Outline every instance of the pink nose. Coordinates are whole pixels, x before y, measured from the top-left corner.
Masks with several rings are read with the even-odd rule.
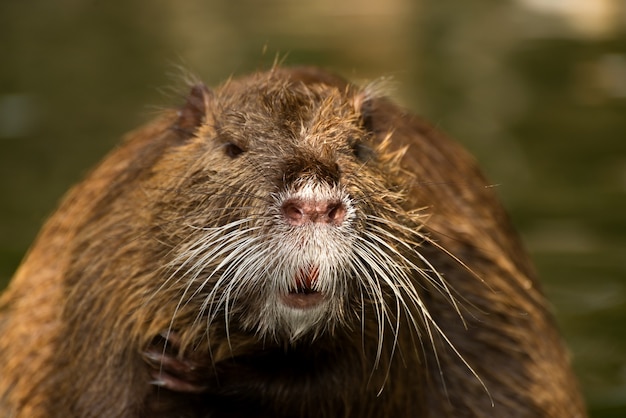
[[[282,204],[282,211],[285,218],[290,225],[297,226],[304,225],[308,223],[316,223],[333,225],[337,226],[342,224],[345,218],[346,213],[346,209],[343,203],[338,201],[289,199]]]

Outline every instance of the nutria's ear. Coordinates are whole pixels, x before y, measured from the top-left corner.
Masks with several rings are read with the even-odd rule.
[[[207,113],[210,102],[213,98],[213,94],[204,84],[200,83],[193,86],[192,87],[185,104],[178,112],[178,118],[175,124],[176,130],[190,137],[197,129],[201,125],[206,121]]]
[[[393,113],[396,110],[395,107],[387,97],[387,93],[390,87],[390,80],[386,78],[380,78],[359,89],[355,89],[355,93],[351,97],[352,105],[354,109],[360,117],[363,127],[368,131],[375,132],[377,129],[375,125],[380,126],[384,121],[379,120],[386,118],[389,112]]]
[[[371,95],[366,91],[359,91],[352,99],[352,105],[354,109],[360,117],[361,122],[365,130],[370,132],[374,132],[373,122],[374,114],[376,110],[374,102],[375,97]]]

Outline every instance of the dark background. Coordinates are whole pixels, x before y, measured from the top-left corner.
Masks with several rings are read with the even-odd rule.
[[[500,193],[537,264],[560,325],[569,344],[593,417],[626,417],[626,4],[621,0],[571,0],[565,3],[546,0],[475,0],[469,3],[450,0],[319,0],[314,2],[237,0],[128,0],[124,2],[64,0],[5,0],[0,3],[0,288],[8,281],[40,227],[66,190],[116,144],[121,134],[150,119],[161,108],[181,104],[181,66],[214,86],[229,76],[270,67],[277,56],[287,64],[312,64],[328,67],[358,82],[390,76],[393,97],[456,138],[474,153]]]

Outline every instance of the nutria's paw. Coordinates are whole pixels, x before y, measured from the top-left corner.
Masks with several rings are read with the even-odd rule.
[[[150,372],[152,379],[151,384],[174,391],[190,393],[201,393],[206,391],[207,387],[209,372],[207,364],[203,364],[190,358],[181,357],[179,354],[179,340],[175,333],[163,333],[154,339],[152,343],[143,353],[143,357],[150,368]]]

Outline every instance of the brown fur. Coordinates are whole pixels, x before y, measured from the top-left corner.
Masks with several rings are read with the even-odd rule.
[[[131,134],[80,184],[70,191],[40,234],[0,302],[0,415],[12,417],[262,416],[379,417],[584,417],[584,407],[565,351],[529,261],[493,192],[470,157],[458,146],[385,98],[368,96],[366,92],[318,69],[276,69],[229,82],[212,93],[198,86],[181,112],[170,112]],[[168,283],[180,247],[198,232],[185,225],[212,225],[263,211],[268,202],[254,196],[266,196],[304,173],[343,184],[356,199],[358,211],[382,214],[424,234],[422,243],[401,229],[393,233],[418,249],[445,280],[461,312],[461,316],[442,287],[415,274],[414,279],[422,301],[458,353],[416,311],[417,331],[410,322],[411,315],[391,309],[390,324],[399,323],[398,343],[394,344],[393,325],[387,326],[378,362],[378,321],[367,297],[350,301],[337,319],[318,333],[292,342],[280,334],[260,336],[244,324],[260,303],[244,295],[227,320],[222,310],[211,324],[196,320],[203,300],[201,290],[177,309],[188,283]],[[207,390],[200,394],[179,393],[151,385],[150,371],[141,354],[168,328],[180,333],[180,356],[206,366]],[[252,151],[261,144],[272,149],[260,151],[267,166],[246,165],[246,158],[229,158],[222,150],[236,143],[233,152]],[[367,164],[354,160],[345,138],[364,138],[365,145],[357,152],[377,154]],[[301,124],[307,124],[312,143],[300,142]],[[355,230],[367,230],[366,221],[356,219]],[[327,152],[320,142],[328,141],[334,148]]]

